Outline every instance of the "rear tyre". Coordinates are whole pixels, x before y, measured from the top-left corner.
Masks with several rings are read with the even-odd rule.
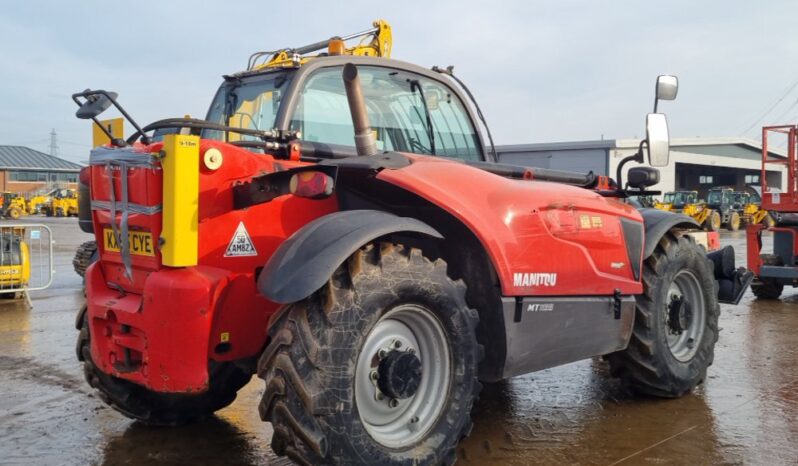
[[[476,339],[477,313],[466,305],[464,283],[450,279],[443,260],[430,261],[417,249],[385,243],[363,247],[338,269],[323,288],[306,299],[290,306],[270,328],[271,341],[258,363],[258,372],[266,387],[259,409],[262,419],[271,423],[274,429],[272,448],[279,455],[286,455],[300,464],[452,464],[456,459],[455,445],[471,430],[471,407],[481,387],[477,379],[477,367],[483,351]]]
[[[727,229],[730,231],[738,231],[740,227],[741,221],[740,214],[736,212],[732,212],[730,216],[729,221],[727,225]]]
[[[99,257],[99,253],[96,241],[93,240],[85,242],[79,246],[73,259],[73,267],[76,273],[81,277],[85,277],[85,272],[89,265],[97,261]]]
[[[84,375],[88,383],[99,392],[100,397],[105,403],[126,416],[147,425],[158,426],[174,426],[199,421],[210,416],[216,411],[229,405],[235,400],[237,393],[251,378],[251,374],[243,371],[232,363],[217,364],[211,369],[209,390],[199,395],[164,394],[151,391],[139,385],[105,374],[93,365],[90,348],[90,335],[86,313],[84,315],[77,343],[77,359],[83,362]]]
[[[632,337],[626,350],[614,353],[608,357],[612,374],[619,377],[626,387],[641,394],[669,398],[678,397],[688,393],[705,378],[707,368],[714,360],[714,347],[718,337],[718,320],[720,309],[718,303],[712,263],[705,256],[703,250],[688,236],[677,237],[670,232],[661,239],[654,252],[644,263],[644,293],[637,297],[636,312]]]
[[[784,285],[768,278],[757,278],[751,286],[751,290],[758,299],[773,300],[778,299],[782,294]],[[760,255],[763,265],[778,266],[784,266],[783,262],[780,256],[769,254]]]

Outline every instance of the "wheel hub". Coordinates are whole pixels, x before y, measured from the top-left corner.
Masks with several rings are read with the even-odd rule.
[[[406,399],[412,397],[416,392],[420,386],[422,374],[422,365],[420,360],[415,353],[403,351],[391,350],[386,357],[381,360],[378,369],[378,386],[381,392],[394,399]]]
[[[689,327],[692,316],[689,302],[686,301],[683,296],[672,295],[668,308],[669,314],[668,324],[672,333],[681,333]]]

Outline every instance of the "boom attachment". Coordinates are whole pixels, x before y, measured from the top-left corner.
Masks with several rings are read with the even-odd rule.
[[[292,67],[300,66],[315,57],[326,55],[339,55],[372,56],[390,58],[392,43],[392,37],[391,26],[384,20],[373,21],[373,28],[360,32],[340,37],[335,37],[296,48],[286,48],[274,51],[267,51],[257,52],[250,56],[247,67],[247,71],[255,71],[267,68]],[[357,38],[362,38],[360,42],[349,48],[345,48],[345,42]],[[306,55],[324,50],[316,55]],[[257,62],[265,57],[265,61],[259,63]],[[367,41],[370,36],[371,40]]]

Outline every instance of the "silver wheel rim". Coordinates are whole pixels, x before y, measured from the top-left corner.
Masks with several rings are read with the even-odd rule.
[[[681,362],[689,362],[695,355],[703,337],[706,320],[705,303],[699,280],[691,271],[681,270],[675,277],[668,290],[665,306],[665,329],[667,333],[667,342],[672,355]],[[691,315],[686,319],[686,325],[679,330],[673,330],[669,306],[673,299],[683,299],[689,306]]]
[[[383,446],[390,448],[402,448],[413,444],[422,439],[434,425],[444,409],[451,382],[451,360],[447,335],[437,317],[424,307],[416,304],[402,304],[383,315],[367,336],[357,362],[355,377],[355,399],[361,422],[371,437]],[[393,400],[380,392],[375,376],[380,360],[380,354],[392,350],[414,352],[421,362],[422,374],[419,386],[414,395],[402,400]]]

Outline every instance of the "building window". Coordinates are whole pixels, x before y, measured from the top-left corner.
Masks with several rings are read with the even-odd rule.
[[[40,182],[44,183],[51,182],[57,182],[76,183],[78,179],[78,174],[76,173],[53,172],[39,171],[9,171],[9,180],[17,182]]]
[[[745,175],[745,183],[748,184],[755,184],[759,183],[760,179],[760,175]]]
[[[713,182],[713,176],[700,176],[699,179],[699,183],[702,184],[712,184]]]

